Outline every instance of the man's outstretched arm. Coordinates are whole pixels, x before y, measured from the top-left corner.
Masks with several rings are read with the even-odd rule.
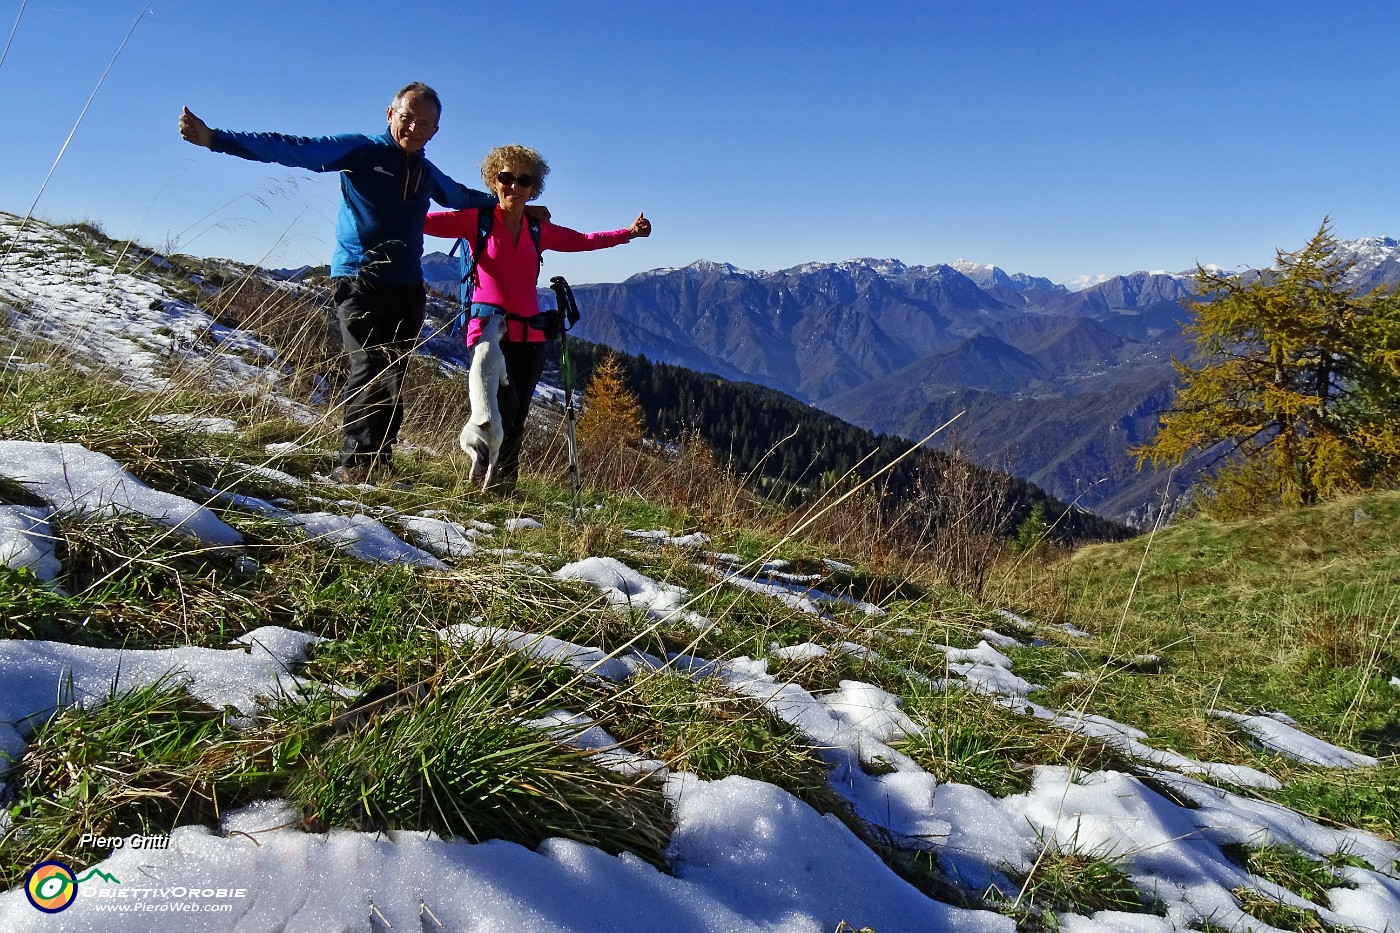
[[[343,134],[331,136],[308,137],[266,132],[236,132],[212,128],[187,108],[183,108],[179,121],[179,129],[183,139],[212,151],[250,160],[321,172],[338,171],[348,166],[347,159],[360,148],[375,141],[364,134]]]

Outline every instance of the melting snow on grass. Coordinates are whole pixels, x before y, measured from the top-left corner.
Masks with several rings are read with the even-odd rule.
[[[136,516],[210,547],[230,547],[240,543],[243,536],[203,505],[182,497],[150,488],[109,457],[74,444],[0,441],[0,475],[9,477],[52,505],[48,509],[13,506],[0,507],[0,563],[10,567],[28,566],[42,579],[52,579],[61,570],[54,555],[51,519],[55,512],[94,517],[119,514]],[[314,541],[366,562],[399,563],[436,569],[446,567],[436,556],[403,541],[378,519],[362,514],[343,515],[327,512],[295,513],[256,497],[210,489],[211,500],[272,519],[297,530]],[[244,472],[279,481],[299,482],[286,474],[249,467]],[[407,524],[421,534],[432,520],[420,518]],[[443,522],[432,526],[445,542],[446,531]]]
[[[290,527],[294,527],[313,540],[336,548],[357,559],[368,562],[399,563],[428,568],[442,569],[446,566],[437,558],[423,550],[406,543],[377,519],[362,514],[342,515],[326,512],[304,514],[288,514],[281,520]]]
[[[47,225],[31,220],[0,268],[0,302],[9,307],[9,323],[22,334],[45,339],[69,354],[117,370],[128,383],[155,391],[183,386],[205,386],[267,397],[292,418],[310,424],[319,419],[317,413],[283,395],[290,382],[273,349],[243,331],[217,323],[208,313],[170,294],[161,284],[134,271],[113,271],[118,265],[135,266],[135,260],[108,253],[99,262],[79,252],[67,238]],[[0,232],[7,240],[19,235],[18,218],[0,218]]]
[[[844,919],[883,931],[938,929],[1011,933],[1014,922],[993,912],[961,909],[930,899],[901,880],[843,825],[770,785],[735,776],[709,782],[674,773],[665,781],[676,819],[667,875],[629,855],[614,857],[574,842],[551,840],[534,851],[505,842],[467,843],[409,831],[382,836],[339,830],[316,836],[287,827],[295,817],[273,801],[227,815],[219,831],[180,827],[167,851],[117,851],[97,866],[127,887],[239,889],[231,915],[181,917],[182,930],[292,926],[368,930],[380,915],[395,927],[442,923],[447,929],[584,930],[631,928],[708,931],[825,931]],[[1202,919],[1263,928],[1241,911],[1230,889],[1243,885],[1264,889],[1290,904],[1296,896],[1246,875],[1220,848],[1231,843],[1282,843],[1319,856],[1346,851],[1373,867],[1344,869],[1355,890],[1334,892],[1318,913],[1330,922],[1379,933],[1400,913],[1400,882],[1385,874],[1400,849],[1367,833],[1323,827],[1276,805],[1244,798],[1168,770],[1154,772],[1155,779],[1193,806],[1181,806],[1129,775],[1112,772],[1073,775],[1065,768],[1039,767],[1030,792],[999,799],[972,786],[940,783],[891,744],[925,729],[904,712],[897,697],[869,684],[845,680],[835,692],[820,696],[768,674],[763,660],[622,655],[530,633],[459,624],[441,634],[446,639],[491,640],[619,683],[643,667],[671,666],[696,676],[717,676],[729,689],[756,700],[801,731],[831,765],[830,782],[862,819],[905,847],[929,850],[953,877],[975,890],[994,883],[1015,890],[1008,873],[1027,872],[1043,846],[1116,857],[1144,891],[1160,900],[1165,918],[1111,913],[1063,917],[1066,928],[1097,932],[1183,928]],[[0,698],[8,753],[19,756],[23,731],[58,705],[96,699],[174,671],[205,701],[250,711],[259,697],[288,696],[298,684],[291,670],[314,637],[281,629],[260,629],[246,638],[253,650],[176,649],[142,652],[79,648],[48,642],[5,642],[0,647]],[[675,613],[682,595],[613,560],[590,559],[559,571],[663,614]],[[665,777],[663,765],[628,752],[592,720],[562,710],[532,724],[594,755],[606,766]],[[7,930],[42,929],[47,922],[16,890],[0,896],[0,921]],[[951,664],[1008,671],[1011,663],[985,643],[973,649],[947,649]],[[149,930],[150,916],[103,914],[103,930]],[[93,907],[81,901],[67,919],[79,920]]]
[[[404,516],[399,519],[410,538],[416,545],[441,557],[450,558],[470,557],[476,552],[477,546],[474,539],[484,533],[480,529],[467,527],[463,524],[429,515]]]
[[[150,488],[109,457],[75,444],[57,444],[20,441],[0,441],[0,473],[19,483],[60,511],[88,516],[115,514],[135,515],[211,546],[229,546],[240,543],[243,537],[204,507],[185,498]]]
[[[546,635],[462,623],[448,628],[439,633],[444,640],[462,642],[485,642],[503,645],[535,659],[566,664],[582,672],[615,681],[624,680],[640,666],[636,655],[614,656],[598,648],[581,646]]]
[[[303,832],[286,804],[269,800],[225,814],[218,828],[177,827],[166,850],[119,849],[95,865],[109,877],[82,882],[79,900],[57,923],[72,930],[417,929],[538,931],[662,929],[684,933],[827,933],[843,922],[884,932],[1012,933],[1011,918],[934,901],[898,877],[848,827],[776,787],[738,776],[706,782],[620,747],[602,724],[562,708],[532,723],[611,767],[662,779],[676,819],[665,873],[635,857],[556,838],[532,849],[497,840],[476,844],[419,833]],[[1270,929],[1243,912],[1231,890],[1242,885],[1316,912],[1330,924],[1376,933],[1400,931],[1400,848],[1371,834],[1321,825],[1280,806],[1204,783],[1193,775],[1259,788],[1274,780],[1253,769],[1203,762],[1151,748],[1141,730],[1082,712],[1054,710],[1028,700],[1040,688],[1015,674],[1003,650],[1019,642],[988,629],[974,649],[943,646],[950,675],[1016,710],[1102,742],[1139,762],[1139,775],[1037,767],[1029,791],[1000,799],[972,785],[942,783],[899,750],[900,740],[937,728],[909,717],[896,695],[852,679],[823,694],[769,674],[765,658],[655,657],[635,650],[617,653],[536,633],[460,624],[439,634],[446,640],[488,641],[619,684],[643,669],[667,669],[716,680],[800,731],[828,764],[830,785],[877,835],[932,855],[952,881],[976,895],[992,884],[1011,894],[1044,849],[1116,857],[1142,893],[1159,901],[1163,916],[1109,912],[1058,917],[1068,933],[1181,930],[1209,921],[1225,929]],[[272,351],[131,273],[110,273],[74,253],[60,234],[38,223],[0,274],[0,293],[20,331],[41,334],[127,371],[138,386],[168,387],[171,373],[198,365],[214,382],[267,391],[282,379]],[[32,640],[0,640],[0,755],[17,762],[30,732],[56,710],[171,677],[204,702],[252,714],[260,702],[286,700],[304,686],[296,673],[315,635],[266,626],[245,635],[239,647],[123,651]],[[130,513],[208,546],[236,546],[240,534],[201,504],[147,487],[113,460],[75,445],[39,445],[0,441],[0,470],[49,504],[0,507],[0,562],[52,580],[60,571],[52,540],[64,514]],[[282,522],[362,560],[441,568],[444,561],[489,553],[475,540],[495,527],[431,514],[398,518],[410,545],[353,502],[342,507],[351,514],[300,513],[224,486],[216,495],[233,522],[238,511]],[[609,558],[593,557],[561,567],[554,576],[583,582],[644,621],[711,625],[686,607],[691,594]],[[1221,848],[1238,844],[1291,846],[1314,859],[1344,853],[1364,862],[1335,869],[1352,889],[1333,888],[1319,906],[1245,872]],[[726,582],[815,615],[843,606],[872,614],[879,609],[812,588],[822,579],[774,561],[750,575],[728,572]],[[1223,714],[1267,749],[1330,767],[1361,767],[1375,761],[1307,736],[1285,717]],[[16,889],[0,895],[0,927],[9,932],[57,928]],[[140,910],[98,914],[100,904],[193,905],[192,890],[232,909],[224,913]],[[868,647],[844,642],[776,648],[774,657],[810,658],[837,651],[873,657]],[[710,543],[704,535],[634,534],[665,546],[699,549]],[[262,473],[263,480],[296,487],[296,477]],[[189,420],[191,430],[224,430],[226,425]],[[743,570],[742,558],[713,554],[713,560]],[[1018,629],[1033,635],[1033,624],[1003,612]],[[825,560],[828,571],[850,573],[851,566]],[[507,532],[536,526],[511,520]]]
[[[707,618],[684,608],[691,596],[685,589],[678,586],[657,581],[642,574],[616,559],[608,557],[591,557],[565,565],[554,573],[555,578],[580,580],[596,587],[614,607],[639,612],[661,623],[684,621],[700,629],[711,624]]]
[[[1376,766],[1379,762],[1376,758],[1347,750],[1304,733],[1297,728],[1297,723],[1285,714],[1276,711],[1261,715],[1247,715],[1215,710],[1214,716],[1236,723],[1266,749],[1301,762],[1332,768],[1350,768]]]
[[[38,507],[11,505],[0,505],[0,565],[14,569],[27,568],[43,581],[51,581],[61,572],[61,565],[55,554],[56,539],[51,521],[54,511],[53,507]]]
[[[700,569],[714,575],[725,583],[760,594],[773,597],[794,610],[817,616],[828,616],[821,604],[833,604],[839,607],[856,608],[870,616],[884,614],[878,606],[843,595],[824,592],[813,585],[822,579],[822,574],[795,574],[786,572],[787,561],[772,561],[761,565],[756,577],[737,570],[723,569],[707,564],[698,565]],[[695,550],[710,544],[710,536],[698,532],[676,537],[663,530],[624,530],[625,535],[645,540],[653,544]],[[714,553],[708,556],[717,563],[745,567],[746,563],[739,555]],[[829,561],[829,567],[833,570],[848,566]]]
[[[321,640],[315,636],[278,627],[260,627],[234,641],[243,647],[224,650],[194,647],[146,650],[105,649],[34,640],[0,640],[0,753],[17,762],[24,750],[24,736],[56,712],[75,704],[91,707],[114,695],[167,678],[184,685],[192,695],[216,709],[229,706],[248,716],[255,711],[260,697],[272,700],[293,696],[300,682],[291,672],[293,666],[305,660],[306,646]],[[9,769],[0,760],[0,776]]]

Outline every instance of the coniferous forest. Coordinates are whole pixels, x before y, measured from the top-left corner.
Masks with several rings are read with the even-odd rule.
[[[731,469],[766,494],[789,504],[880,474],[873,486],[885,510],[937,528],[954,506],[965,507],[969,496],[979,501],[1001,534],[1013,534],[1034,512],[1042,516],[1057,540],[1122,539],[1132,533],[1122,525],[1054,499],[1029,482],[993,472],[941,451],[924,448],[904,457],[911,444],[902,438],[873,434],[777,391],[616,352],[582,340],[569,341],[579,387],[586,385],[595,366],[608,354],[616,355],[626,374],[627,385],[639,398],[647,435],[676,441],[693,432]]]

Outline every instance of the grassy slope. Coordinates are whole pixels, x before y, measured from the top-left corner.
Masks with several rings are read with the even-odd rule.
[[[1286,781],[1274,796],[1308,813],[1397,835],[1400,775],[1394,760],[1361,776],[1304,767],[1261,751],[1207,711],[1283,709],[1316,735],[1377,756],[1395,754],[1396,596],[1400,591],[1400,493],[1380,494],[1230,526],[1197,519],[1130,542],[1087,548],[1056,561],[1022,558],[986,602],[946,585],[932,565],[887,539],[854,500],[797,536],[786,533],[801,520],[746,497],[702,452],[684,451],[671,463],[641,453],[600,463],[582,524],[569,523],[558,447],[541,431],[530,461],[540,467],[515,500],[484,499],[466,487],[459,458],[422,453],[400,458],[413,489],[354,492],[351,496],[392,515],[440,508],[457,521],[537,516],[545,528],[498,536],[489,543],[536,551],[547,566],[586,556],[611,556],[698,595],[690,608],[721,623],[700,638],[685,624],[650,626],[603,612],[593,591],[511,568],[508,558],[482,551],[445,575],[360,564],[244,513],[225,514],[249,535],[254,569],[228,555],[198,554],[131,521],[63,521],[67,596],[53,594],[20,573],[0,587],[0,638],[45,637],[105,646],[227,645],[229,639],[264,623],[310,630],[330,639],[305,672],[317,681],[406,690],[370,718],[369,747],[415,747],[425,762],[464,745],[459,732],[431,728],[434,722],[472,722],[478,763],[456,757],[426,775],[437,783],[458,773],[453,807],[353,766],[369,755],[347,732],[325,727],[347,713],[352,701],[322,694],[303,710],[269,711],[249,733],[153,692],[107,714],[73,712],[63,725],[33,738],[16,814],[48,827],[35,844],[0,839],[0,864],[22,865],[62,849],[81,809],[98,801],[122,832],[211,819],[217,809],[271,794],[299,801],[308,825],[409,826],[530,841],[560,833],[658,860],[668,818],[653,790],[603,775],[574,756],[557,757],[515,724],[561,706],[592,715],[631,749],[709,778],[736,772],[780,784],[818,808],[851,819],[825,785],[822,765],[790,728],[714,684],[654,678],[610,688],[583,682],[561,667],[521,664],[506,654],[442,643],[434,632],[473,619],[612,649],[629,642],[654,653],[689,649],[705,657],[766,656],[774,645],[854,641],[880,651],[883,662],[838,655],[769,665],[816,693],[853,678],[894,691],[939,741],[909,742],[903,750],[938,776],[1005,795],[1028,787],[1028,764],[1132,767],[1100,747],[961,691],[933,692],[905,671],[936,677],[946,672],[935,643],[971,646],[987,626],[1025,637],[991,611],[1004,604],[1033,620],[1049,646],[1010,650],[1019,675],[1048,687],[1042,703],[1109,716],[1148,731],[1154,743],[1202,758],[1253,765]],[[262,442],[295,438],[328,444],[333,428],[308,432],[243,399],[194,391],[152,399],[56,363],[54,370],[5,372],[0,438],[79,442],[111,454],[152,485],[191,496],[197,482],[227,485],[231,462],[267,463],[303,479],[329,463],[312,449],[266,457]],[[877,620],[851,610],[825,622],[750,593],[718,588],[686,552],[646,549],[621,531],[657,527],[710,532],[714,548],[754,559],[787,558],[797,571],[822,569],[823,556],[853,563],[823,584],[887,608]],[[505,752],[524,773],[549,774],[576,809],[562,814],[532,799],[489,799],[485,809],[505,817],[482,827],[478,784]],[[411,440],[450,451],[452,427],[426,417],[462,409],[441,382],[410,411]],[[208,437],[150,424],[151,410],[229,415],[244,428],[238,436]],[[288,497],[297,512],[328,508],[324,486],[285,487],[245,478],[239,493]],[[896,869],[931,893],[947,896],[935,869],[867,839]],[[150,740],[169,754],[101,766],[138,741]],[[77,757],[117,787],[75,781],[62,764]],[[1071,621],[1095,636],[1076,640],[1046,625]],[[0,482],[0,501],[27,502],[24,491]]]
[[[706,657],[766,656],[774,645],[854,641],[879,650],[882,662],[835,655],[803,661],[770,661],[770,669],[818,693],[853,678],[895,691],[932,738],[909,741],[903,750],[938,776],[1004,794],[1027,790],[1032,763],[1133,768],[1107,750],[971,694],[931,691],[904,672],[942,676],[943,657],[931,644],[973,645],[987,626],[1023,636],[991,611],[998,603],[972,600],[871,539],[869,549],[835,551],[821,535],[783,536],[795,517],[763,510],[706,526],[716,550],[791,559],[796,570],[817,570],[824,555],[856,560],[824,585],[881,600],[889,614],[873,620],[853,610],[828,623],[736,589],[717,589],[686,552],[642,548],[623,528],[693,529],[722,510],[650,496],[590,492],[583,525],[571,524],[557,480],[536,475],[517,500],[484,499],[464,487],[458,459],[416,454],[403,459],[414,488],[352,492],[363,505],[407,513],[438,507],[459,520],[539,516],[544,528],[499,536],[492,542],[536,551],[547,566],[584,556],[611,556],[698,594],[691,608],[722,624],[698,639],[686,624],[651,626],[603,612],[591,590],[512,568],[501,555],[481,553],[444,576],[366,565],[317,547],[247,514],[224,513],[250,535],[255,573],[228,556],[195,554],[131,521],[64,522],[70,596],[51,595],[19,574],[0,593],[0,637],[45,637],[108,646],[226,645],[229,638],[266,623],[310,630],[330,639],[305,672],[319,682],[408,690],[414,703],[391,702],[362,734],[325,728],[347,714],[352,701],[320,694],[304,709],[271,710],[247,733],[155,693],[103,712],[72,714],[32,741],[16,817],[46,830],[29,845],[4,840],[9,865],[66,852],[73,827],[97,825],[92,806],[111,816],[111,833],[162,830],[265,795],[298,801],[309,827],[398,825],[524,842],[562,834],[661,862],[668,817],[653,787],[612,777],[518,729],[518,723],[563,706],[593,716],[631,749],[710,779],[737,773],[773,782],[860,828],[825,784],[823,764],[790,728],[715,685],[659,676],[614,687],[585,683],[561,667],[520,663],[503,653],[443,644],[433,633],[469,619],[616,649],[630,641],[650,652],[689,650]],[[1380,594],[1394,593],[1400,494],[1377,495],[1232,527],[1196,520],[1135,541],[1089,548],[1052,563],[1022,562],[1002,585],[1051,645],[1010,651],[1018,673],[1049,688],[1041,703],[1107,715],[1148,730],[1154,743],[1200,757],[1252,765],[1286,780],[1274,797],[1306,812],[1395,836],[1398,768],[1391,764],[1361,776],[1300,766],[1261,751],[1205,710],[1283,708],[1313,733],[1374,754],[1393,753],[1395,658],[1385,652],[1397,618]],[[0,437],[79,441],[115,455],[151,484],[187,493],[234,461],[261,462],[265,424],[234,438],[193,435],[140,420],[150,399],[50,373],[9,376]],[[458,795],[449,807],[416,783],[383,781],[403,756],[375,765],[374,751],[407,747],[442,763],[424,778]],[[897,870],[935,896],[953,896],[933,867],[869,840]],[[291,489],[245,479],[239,492],[288,496],[302,512],[326,507],[315,484]],[[326,464],[314,455],[292,453],[270,464],[302,478]],[[107,783],[66,783],[66,762],[82,757]],[[545,786],[544,795],[480,797],[482,787]],[[140,741],[168,749],[165,758],[119,756]],[[1096,636],[1073,640],[1043,623],[1072,621]],[[239,415],[238,403],[205,398],[205,412]],[[470,734],[434,726],[444,722],[477,724]],[[520,776],[500,783],[502,757]],[[180,789],[153,806],[149,791]],[[0,488],[0,499],[21,500],[20,490]],[[1133,658],[1153,650],[1161,665]]]
[[[1306,731],[1365,753],[1391,757],[1391,765],[1352,782],[1346,774],[1265,762],[1291,785],[1278,797],[1310,813],[1368,824],[1394,836],[1400,823],[1400,771],[1392,763],[1400,745],[1399,690],[1389,682],[1400,670],[1400,492],[1392,491],[1347,498],[1251,520],[1225,523],[1200,516],[1130,542],[1087,547],[1057,562],[1018,568],[1004,584],[1010,601],[1043,618],[1048,611],[1095,633],[1087,654],[1065,655],[1065,670],[1082,670],[1091,676],[1054,683],[1052,695],[1144,728],[1165,745],[1226,761],[1251,754],[1247,741],[1206,712],[1215,709],[1243,712],[1281,710],[1299,721]],[[1156,654],[1161,662],[1137,661],[1141,654]]]

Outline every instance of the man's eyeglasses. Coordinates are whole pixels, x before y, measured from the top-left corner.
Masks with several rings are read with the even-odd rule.
[[[524,174],[517,176],[509,172],[502,171],[497,173],[495,177],[497,182],[504,187],[508,187],[513,185],[517,185],[523,188],[533,188],[537,180],[533,175],[528,174]]]
[[[420,117],[416,117],[406,111],[398,110],[394,112],[401,122],[401,123],[410,128],[420,130],[424,132],[435,132],[438,128],[437,124]]]

